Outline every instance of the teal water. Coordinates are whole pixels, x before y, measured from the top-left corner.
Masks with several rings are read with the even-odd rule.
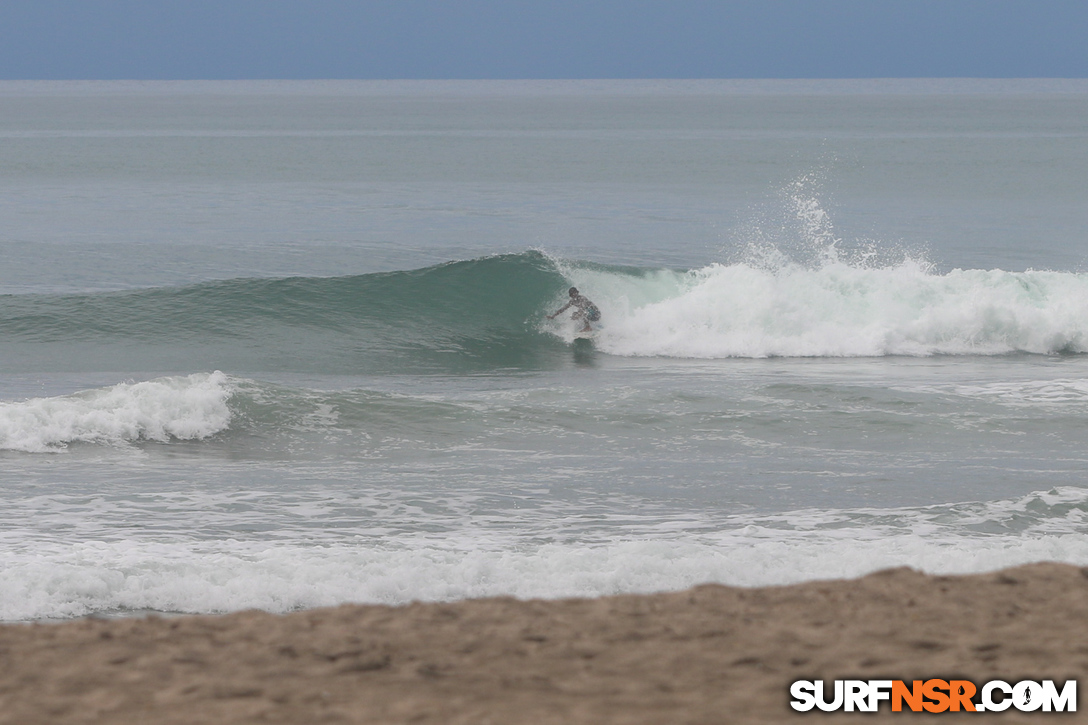
[[[939,572],[983,570],[1040,559],[1088,562],[1085,432],[1088,427],[1088,211],[1078,194],[1088,167],[1088,86],[1078,81],[816,81],[810,82],[0,83],[0,497],[0,619],[23,620],[142,610],[208,612],[257,607],[278,611],[349,601],[398,602],[505,594],[548,597],[677,588],[708,581],[753,585],[850,575],[901,564]],[[603,327],[592,343],[574,345],[571,319],[547,320],[575,284],[603,310]]]

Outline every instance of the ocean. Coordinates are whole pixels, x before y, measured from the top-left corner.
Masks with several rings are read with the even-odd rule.
[[[546,598],[671,590],[712,582],[753,587],[852,576],[903,565],[934,573],[977,572],[1046,559],[1088,566],[1088,81],[879,80],[871,81],[0,82],[0,621],[25,621],[147,613],[213,613],[255,608],[278,612],[350,602],[399,603],[503,595]],[[577,341],[569,313],[548,321],[575,285],[603,312],[596,338]]]

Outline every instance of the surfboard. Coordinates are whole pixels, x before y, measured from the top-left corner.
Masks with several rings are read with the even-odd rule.
[[[588,363],[592,361],[595,356],[596,351],[594,342],[591,338],[581,337],[575,337],[571,343],[571,349],[574,355],[575,362],[582,363]]]

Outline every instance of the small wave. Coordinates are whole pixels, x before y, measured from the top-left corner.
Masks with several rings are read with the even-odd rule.
[[[1078,407],[1088,404],[1088,379],[1075,379],[1029,380],[969,385],[927,386],[904,387],[903,390],[927,393],[947,394],[992,401],[1011,406],[1024,407],[1049,406],[1055,408],[1063,408],[1073,405]]]
[[[232,386],[226,374],[215,372],[129,383],[62,396],[0,404],[0,449],[30,452],[58,451],[73,443],[124,444],[143,440],[156,441],[204,439],[226,429],[232,419],[228,401],[232,393]]]

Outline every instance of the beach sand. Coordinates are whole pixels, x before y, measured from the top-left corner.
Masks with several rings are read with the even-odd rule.
[[[708,585],[681,592],[582,599],[522,601],[504,598],[393,607],[352,605],[280,615],[249,611],[220,616],[102,619],[0,626],[0,723],[669,723],[766,723],[788,721],[849,722],[912,721],[927,716],[889,711],[886,702],[879,713],[796,714],[789,708],[789,684],[798,679],[968,679],[974,682],[1078,678],[1088,671],[1088,569],[1058,564],[1035,564],[994,573],[965,576],[929,576],[907,569],[887,570],[858,579],[752,589]],[[1084,714],[1023,714],[1014,709],[1000,715],[943,714],[940,721],[1082,722]]]

